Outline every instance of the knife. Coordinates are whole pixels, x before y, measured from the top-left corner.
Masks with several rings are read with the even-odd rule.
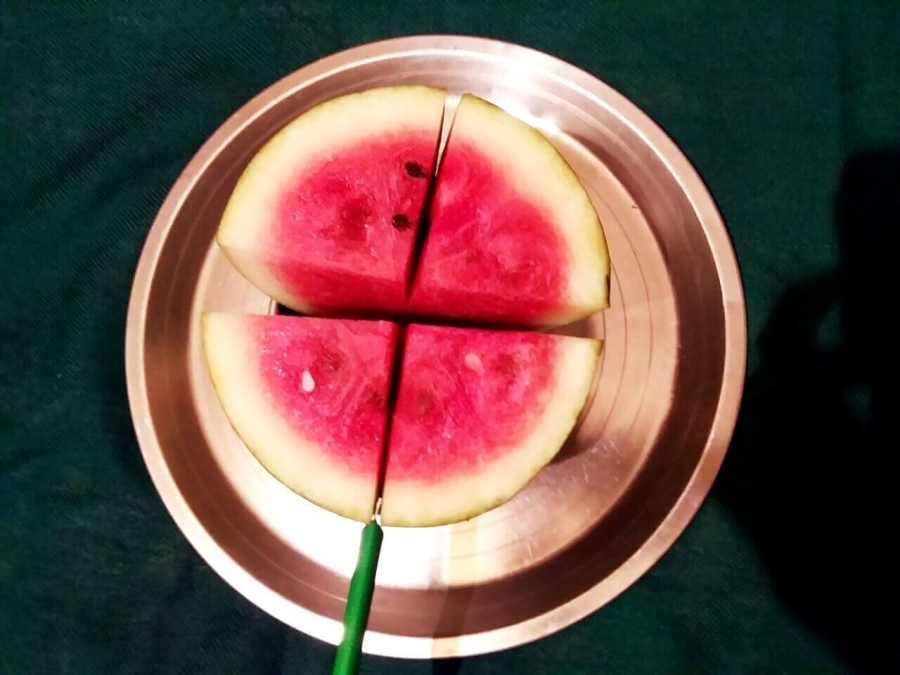
[[[343,638],[337,649],[332,675],[357,675],[361,658],[362,641],[366,630],[374,587],[374,583],[383,535],[380,522],[381,500],[380,495],[376,502],[371,521],[363,528],[357,564],[350,583],[345,609]]]

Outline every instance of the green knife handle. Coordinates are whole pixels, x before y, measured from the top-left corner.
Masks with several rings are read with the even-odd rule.
[[[358,672],[363,637],[366,630],[374,587],[374,582],[383,535],[381,527],[373,520],[363,528],[357,567],[351,579],[344,616],[344,634],[336,655],[332,675],[354,675]]]

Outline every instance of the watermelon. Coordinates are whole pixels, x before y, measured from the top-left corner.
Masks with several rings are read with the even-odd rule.
[[[416,235],[434,169],[443,118],[445,91],[429,87],[412,85],[376,88],[344,95],[316,105],[286,125],[267,142],[244,169],[225,208],[215,237],[218,245],[237,270],[256,287],[286,307],[305,314],[342,314],[367,315],[404,309]]]
[[[378,483],[386,429],[388,390],[399,328],[391,322],[287,316],[262,316],[209,313],[202,317],[202,341],[210,376],[227,418],[247,447],[273,476],[304,498],[334,513],[365,522],[371,519]]]
[[[608,306],[610,259],[599,217],[573,171],[549,141],[534,128],[473,95],[462,96],[436,178],[436,163],[446,92],[426,86],[394,86],[348,94],[315,106],[282,128],[252,159],[236,183],[216,233],[217,244],[240,273],[279,303],[306,316],[242,316],[217,313],[203,315],[201,335],[210,375],[228,420],[248,448],[274,477],[313,503],[354,520],[369,521],[379,486],[383,487],[382,523],[397,526],[433,526],[466,520],[512,499],[556,454],[570,434],[589,395],[602,345],[596,340],[509,328],[565,325]],[[498,324],[506,329],[425,325],[428,317],[450,322]],[[397,324],[373,318],[415,318],[403,341]],[[402,341],[404,354],[396,373],[394,357]]]
[[[410,310],[417,315],[508,324],[553,326],[566,324],[608,307],[610,263],[604,234],[597,214],[587,194],[570,166],[540,132],[499,108],[473,95],[465,94],[458,107],[438,173],[430,213],[430,225],[409,302]]]
[[[392,418],[383,492],[382,523],[397,526],[428,526],[446,524],[467,519],[504,503],[522,489],[557,453],[572,430],[590,392],[602,344],[597,340],[545,333],[493,330],[412,324],[407,330],[396,404]]]

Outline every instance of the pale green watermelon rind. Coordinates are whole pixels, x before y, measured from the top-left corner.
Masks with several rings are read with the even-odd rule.
[[[560,336],[551,387],[546,393],[546,406],[525,438],[514,447],[500,452],[497,458],[481,468],[480,473],[457,476],[437,483],[387,478],[384,488],[381,517],[383,525],[399,527],[425,527],[447,525],[471,519],[507,502],[524,489],[557,454],[572,433],[591,392],[603,345],[602,341],[588,338]]]
[[[561,308],[545,317],[541,323],[548,326],[565,325],[607,308],[609,304],[610,260],[606,236],[598,214],[586,190],[572,167],[547,137],[537,129],[492,103],[471,94],[463,94],[452,125],[448,150],[455,139],[468,140],[487,154],[504,172],[525,198],[539,203],[551,216],[565,242],[569,260],[568,285]]]
[[[263,469],[288,488],[310,502],[339,515],[362,522],[370,521],[376,493],[378,467],[367,476],[349,472],[337,463],[327,461],[327,455],[317,443],[308,440],[291,428],[266,400],[256,369],[259,350],[247,316],[222,313],[206,313],[201,316],[201,340],[212,384],[231,427]]]
[[[352,147],[366,140],[402,130],[434,132],[436,150],[439,143],[446,93],[443,89],[421,85],[398,85],[373,88],[340,96],[315,105],[288,123],[271,137],[252,158],[240,176],[224,210],[215,237],[218,246],[236,269],[259,290],[282,304],[303,313],[314,313],[316,308],[312,302],[291,292],[277,280],[260,260],[260,242],[268,241],[265,234],[271,226],[272,208],[292,180],[302,173],[304,167],[324,156],[337,154],[344,147]]]

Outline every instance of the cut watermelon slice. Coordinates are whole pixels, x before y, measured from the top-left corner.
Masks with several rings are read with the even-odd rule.
[[[410,299],[410,308],[420,316],[447,317],[522,325],[565,325],[608,306],[609,260],[605,238],[597,213],[574,172],[549,141],[535,129],[493,105],[469,94],[462,96],[438,174],[430,215],[431,222]]]
[[[249,163],[239,180],[225,210],[215,240],[232,263],[254,286],[284,305],[301,313],[370,315],[379,312],[397,312],[404,307],[414,243],[435,162],[443,116],[445,92],[425,86],[398,86],[371,89],[339,97],[313,107],[278,132]]]
[[[371,520],[379,474],[386,426],[388,387],[399,330],[395,323],[282,316],[243,316],[213,313],[202,318],[202,340],[209,369],[217,394],[232,426],[261,464],[277,479],[308,500],[338,514],[365,522]]]
[[[601,347],[600,341],[551,334],[413,325],[408,328],[387,457],[382,514],[384,525],[423,526],[446,524],[468,519],[507,501],[520,490],[555,456],[572,430],[590,392]]]

